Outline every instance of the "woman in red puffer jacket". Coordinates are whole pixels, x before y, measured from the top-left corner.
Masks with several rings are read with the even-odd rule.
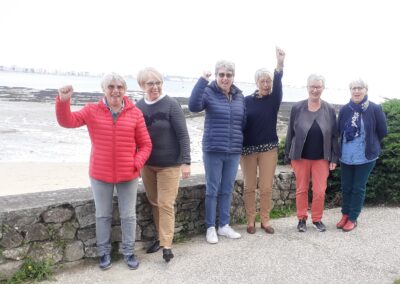
[[[136,205],[138,178],[141,169],[150,155],[152,146],[142,113],[125,95],[127,87],[125,80],[119,74],[111,73],[104,76],[102,86],[105,96],[97,103],[88,104],[79,111],[71,112],[70,105],[70,99],[73,93],[73,86],[65,86],[59,89],[59,94],[56,100],[56,113],[58,122],[62,127],[74,128],[86,125],[88,129],[92,145],[89,174],[96,208],[96,237],[97,247],[100,258],[100,269],[107,269],[111,267],[111,244],[110,240],[112,213],[112,203],[114,186],[117,190],[122,232],[122,251],[124,255],[124,259],[130,269],[136,269],[139,263],[133,252],[134,248],[136,231]]]

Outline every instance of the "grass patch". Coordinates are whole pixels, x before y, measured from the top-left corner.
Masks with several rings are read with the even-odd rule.
[[[393,284],[400,284],[400,279],[396,280],[395,281]]]
[[[29,258],[27,258],[24,262],[19,270],[9,279],[0,283],[11,284],[28,283],[47,280],[52,280],[53,271],[51,265],[52,267],[52,261],[42,261],[36,262]]]
[[[270,215],[270,219],[275,219],[293,216],[296,212],[296,207],[293,205],[284,205],[280,206],[276,206],[271,210]],[[260,215],[261,214],[257,213],[255,221],[258,223],[262,222],[261,221]],[[246,220],[245,219],[243,224],[246,224]]]
[[[178,233],[180,234],[175,234],[173,239],[173,243],[177,243],[176,244],[185,242],[189,240],[188,235],[187,237],[186,233]]]
[[[242,224],[240,225],[247,224],[247,220],[245,216],[240,216],[242,217],[237,217],[235,221],[237,221],[234,223],[238,224]]]
[[[280,206],[276,206],[272,209],[270,213],[270,217],[271,219],[275,219],[293,216],[295,214],[296,210],[295,206],[293,205],[284,205]]]

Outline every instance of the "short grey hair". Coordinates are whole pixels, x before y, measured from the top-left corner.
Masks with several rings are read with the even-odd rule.
[[[127,85],[125,79],[120,75],[116,73],[112,72],[111,73],[105,74],[102,79],[101,84],[102,90],[106,92],[107,88],[112,81],[116,81],[122,83],[124,87],[125,90],[127,90]]]
[[[325,79],[322,75],[318,74],[314,74],[316,73],[309,75],[308,79],[307,80],[307,86],[310,86],[311,83],[315,81],[322,81],[322,84],[324,88],[325,86]]]
[[[235,64],[233,62],[225,60],[221,60],[217,62],[215,66],[215,74],[216,76],[220,68],[224,68],[228,71],[232,72],[233,76],[235,75]]]
[[[269,70],[265,68],[260,68],[262,69],[258,69],[255,73],[255,83],[257,83],[260,78],[265,76],[268,77],[272,80],[273,80],[273,75]]]
[[[146,67],[138,72],[137,77],[137,81],[140,87],[144,87],[143,86],[149,78],[149,77],[153,76],[162,82],[163,82],[163,77],[161,73],[156,69],[152,67]]]
[[[360,78],[357,79],[353,80],[352,80],[349,85],[350,90],[355,86],[359,86],[365,88],[368,92],[368,86],[367,82]]]

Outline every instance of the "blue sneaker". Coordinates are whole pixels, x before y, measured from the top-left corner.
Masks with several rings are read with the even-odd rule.
[[[108,254],[104,254],[104,255],[100,257],[100,261],[99,265],[100,269],[105,270],[109,269],[109,267],[110,269],[112,265],[111,262],[111,256]]]
[[[130,269],[134,270],[138,268],[139,266],[139,262],[135,256],[134,254],[130,255],[124,255],[124,260],[127,265],[129,268]]]

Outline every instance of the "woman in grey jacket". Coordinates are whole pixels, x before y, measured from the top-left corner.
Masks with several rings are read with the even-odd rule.
[[[325,81],[324,76],[313,74],[308,77],[307,88],[309,95],[309,99],[298,102],[292,107],[286,140],[285,151],[286,162],[290,161],[296,177],[296,200],[297,216],[299,220],[297,228],[299,232],[306,232],[306,221],[308,217],[308,193],[310,180],[312,180],[313,199],[311,209],[312,221],[314,226],[318,231],[322,232],[326,230],[325,226],[321,221],[323,213],[325,193],[327,186],[327,179],[329,175],[329,170],[335,170],[338,159],[338,139],[336,123],[336,114],[334,109],[330,104],[320,99],[325,86]]]

